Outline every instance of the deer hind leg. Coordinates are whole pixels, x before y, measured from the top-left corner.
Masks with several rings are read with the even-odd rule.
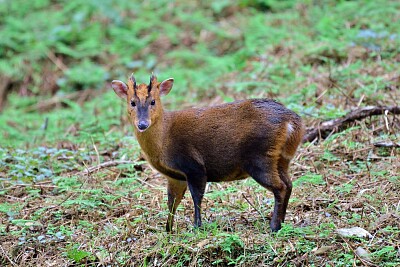
[[[289,200],[292,190],[292,183],[291,179],[289,175],[289,164],[295,153],[301,140],[304,130],[300,122],[289,122],[287,125],[287,138],[285,144],[282,149],[278,162],[278,171],[280,179],[285,183],[287,189],[283,204],[285,213],[283,215],[282,221],[283,223],[286,212]]]
[[[202,201],[205,191],[207,179],[208,178],[202,175],[195,175],[191,174],[193,175],[188,175],[188,186],[192,196],[194,207],[194,227],[197,228],[201,226],[202,225],[201,218],[201,205]]]
[[[283,157],[280,157],[279,161],[278,162],[278,170],[279,176],[281,180],[286,186],[286,193],[283,202],[283,209],[284,211],[283,216],[281,219],[282,222],[284,222],[285,217],[288,204],[291,195],[292,189],[292,182],[288,171],[290,160]]]
[[[168,177],[168,190],[167,188],[168,195],[168,205],[169,213],[166,225],[166,231],[171,233],[173,226],[175,213],[177,208],[181,201],[187,188],[187,182],[185,181],[178,180]]]
[[[285,182],[280,178],[278,168],[278,160],[274,158],[269,157],[252,161],[247,167],[246,170],[257,182],[265,188],[271,191],[274,195],[275,200],[274,207],[273,215],[270,224],[271,230],[274,232],[278,231],[281,227],[286,211],[285,200],[288,194],[290,197],[290,193],[288,193],[288,188]]]

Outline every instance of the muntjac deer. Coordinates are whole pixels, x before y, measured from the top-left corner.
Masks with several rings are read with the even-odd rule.
[[[164,111],[160,98],[170,92],[174,82],[172,78],[159,82],[153,74],[148,84],[137,84],[133,74],[129,79],[127,84],[117,80],[112,81],[112,87],[117,95],[126,100],[129,119],[134,127],[134,132],[146,159],[152,166],[166,177],[168,181],[168,202],[169,214],[166,225],[166,231],[172,231],[175,212],[188,186],[194,202],[194,227],[201,227],[201,204],[207,182],[219,182],[239,180],[250,176],[261,185],[272,192],[275,200],[273,213],[270,225],[272,231],[278,231],[284,219],[292,189],[292,184],[288,171],[289,164],[295,153],[304,132],[301,118],[295,113],[274,100],[266,99],[255,99],[245,100],[204,108],[195,108],[170,112]]]

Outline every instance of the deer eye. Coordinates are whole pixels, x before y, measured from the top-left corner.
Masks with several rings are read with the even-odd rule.
[[[134,106],[135,108],[136,104],[132,99],[130,103],[133,108]]]
[[[155,105],[155,100],[152,100],[151,103],[151,105]]]

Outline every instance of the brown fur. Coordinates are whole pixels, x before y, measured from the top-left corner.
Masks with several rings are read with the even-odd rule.
[[[195,206],[195,226],[201,226],[200,207],[205,188],[206,182],[218,182],[238,180],[250,176],[267,189],[272,191],[275,197],[275,205],[271,225],[273,231],[279,230],[284,219],[292,188],[292,184],[288,171],[289,164],[294,155],[301,140],[304,130],[299,116],[273,100],[263,99],[244,100],[202,109],[190,109],[172,112],[164,112],[160,100],[160,94],[167,94],[172,86],[171,80],[167,80],[162,83],[157,83],[155,78],[149,93],[149,87],[143,83],[134,88],[135,82],[129,82],[126,92],[129,118],[134,126],[135,134],[144,153],[146,158],[152,166],[168,178],[168,205],[170,212],[167,223],[167,231],[171,231],[176,207],[180,202],[187,186],[191,192]],[[119,86],[125,87],[116,80],[113,87],[120,96]],[[148,126],[143,132],[138,125],[146,119]],[[143,118],[144,111],[139,111],[141,105],[148,110],[147,118]],[[132,99],[138,103],[136,107],[131,106]],[[149,104],[152,100],[156,101],[154,105]]]

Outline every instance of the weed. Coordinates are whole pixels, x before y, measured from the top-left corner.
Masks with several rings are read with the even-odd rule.
[[[357,106],[378,105],[398,105],[399,11],[399,1],[328,1],[316,4],[309,1],[144,1],[119,0],[98,2],[33,0],[29,1],[13,0],[0,2],[0,80],[11,92],[0,118],[0,265],[67,265],[220,266],[234,265],[251,266],[353,266],[365,264],[353,252],[360,245],[367,250],[373,263],[380,266],[395,266],[399,265],[399,154],[398,148],[374,148],[374,141],[398,141],[398,118],[389,114],[352,123],[347,130],[331,134],[324,142],[305,144],[291,166],[294,187],[285,223],[277,234],[269,233],[269,214],[273,208],[273,195],[253,180],[209,185],[203,204],[204,224],[200,230],[192,227],[193,205],[189,192],[178,208],[175,233],[164,234],[167,212],[165,181],[141,159],[140,149],[125,115],[125,104],[114,96],[109,83],[111,79],[125,80],[132,70],[140,81],[147,81],[152,70],[162,78],[175,77],[174,89],[164,102],[167,109],[180,109],[190,106],[204,106],[251,97],[273,97],[301,115],[308,127],[317,127],[321,121],[342,116]],[[375,237],[368,241],[357,238],[340,239],[334,230],[354,226],[363,227]],[[82,171],[103,162],[128,159],[136,162],[97,170],[83,176]],[[83,98],[86,92],[94,93],[91,99]]]

